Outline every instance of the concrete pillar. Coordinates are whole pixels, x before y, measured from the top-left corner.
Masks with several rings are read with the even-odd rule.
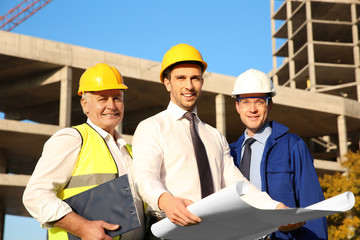
[[[226,138],[226,127],[225,108],[225,96],[222,94],[218,94],[215,99],[216,105],[216,127]]]
[[[275,86],[279,85],[278,84],[278,77],[276,73],[277,67],[277,58],[274,53],[276,52],[276,39],[274,36],[276,29],[275,22],[275,18],[274,20],[273,15],[275,12],[274,0],[271,0],[270,6],[271,12],[271,34],[272,52],[273,53],[272,60],[273,70],[272,79]]]
[[[360,103],[360,66],[359,68],[360,60],[360,50],[358,45],[359,39],[359,35],[357,23],[357,18],[356,5],[357,4],[353,3],[351,5],[351,11],[352,27],[353,45],[354,43],[353,53],[354,57],[355,75],[355,80],[358,84],[356,85],[357,99]]]
[[[60,95],[60,99],[59,120],[59,126],[63,128],[66,127],[70,127],[71,125],[71,111],[72,89],[72,70],[70,67],[66,66],[60,70],[61,72],[61,80]]]
[[[7,167],[7,163],[5,154],[5,150],[4,149],[0,149],[0,173],[6,173],[7,171],[6,172]]]
[[[313,36],[312,20],[311,9],[311,2],[310,0],[306,0],[305,6],[306,12],[306,16],[307,42],[308,61],[309,73],[310,87],[310,91],[316,91],[316,84],[315,63],[315,57],[314,53]]]
[[[294,51],[294,44],[292,39],[293,33],[293,24],[291,19],[292,13],[292,8],[291,1],[287,1],[286,5],[287,19],[287,27],[288,31],[287,31],[288,51],[288,56],[289,72],[290,88],[296,88],[296,82],[294,81],[295,73]]]
[[[338,136],[339,146],[340,162],[346,160],[345,155],[346,154],[348,153],[347,138],[347,134],[346,119],[344,115],[340,115],[337,119],[338,129]]]
[[[3,204],[0,200],[0,240],[3,240],[4,238],[5,219],[5,213]],[[7,171],[7,164],[5,151],[4,149],[0,149],[0,173],[6,173]]]

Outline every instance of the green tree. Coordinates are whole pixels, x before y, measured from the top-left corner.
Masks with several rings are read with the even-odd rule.
[[[324,194],[326,199],[347,191],[353,192],[355,196],[355,206],[350,210],[346,212],[332,215],[328,216],[328,225],[329,239],[334,239],[338,240],[345,239],[352,239],[350,240],[360,239],[360,156],[359,152],[354,153],[350,151],[346,156],[348,160],[341,165],[348,170],[344,173],[337,172],[333,175],[326,174],[321,178],[319,178]]]

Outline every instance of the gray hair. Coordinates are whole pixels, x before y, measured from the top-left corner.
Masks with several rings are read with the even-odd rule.
[[[89,99],[89,95],[92,93],[89,92],[84,92],[82,95],[82,97],[83,99],[88,100]]]
[[[89,101],[89,98],[92,93],[90,92],[84,92],[81,97],[86,101]],[[124,92],[126,91],[122,90],[121,89],[122,95],[121,93],[122,101],[124,101],[124,94],[125,96]],[[84,111],[83,109],[83,113],[87,116],[85,112]]]
[[[86,101],[89,101],[89,97],[91,93],[89,92],[83,92],[82,96],[80,97]],[[83,108],[82,109],[83,113],[87,116],[87,115]]]

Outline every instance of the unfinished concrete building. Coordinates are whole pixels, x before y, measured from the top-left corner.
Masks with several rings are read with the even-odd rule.
[[[340,97],[352,101],[360,102],[359,33],[360,11],[360,1],[356,0],[306,0],[302,1],[294,0],[271,0],[271,24],[272,36],[273,70],[271,74],[275,84],[293,89],[297,89],[312,93]],[[352,109],[348,107],[344,110],[351,114],[341,113],[333,119],[325,114],[320,119],[312,119],[316,121],[331,121],[332,128],[322,133],[313,133],[307,136],[302,135],[308,142],[311,147],[315,158],[333,161],[339,161],[343,155],[347,153],[348,149],[355,151],[359,149],[359,126],[352,124],[353,118],[359,117],[350,113]],[[312,99],[307,107],[305,103],[301,106],[311,108],[317,105],[316,99]],[[333,109],[329,101],[328,106]],[[318,111],[324,110],[318,107]]]
[[[22,204],[21,199],[26,184],[41,154],[43,145],[47,139],[59,129],[82,123],[87,119],[82,112],[77,91],[79,78],[85,69],[100,62],[105,62],[118,68],[123,75],[126,84],[129,88],[125,95],[125,117],[119,129],[130,144],[137,123],[145,118],[155,114],[167,107],[169,100],[168,94],[159,80],[160,63],[156,62],[23,35],[0,31],[0,112],[4,112],[4,119],[0,119],[0,240],[3,239],[4,218],[5,214],[29,216]],[[358,149],[360,126],[359,79],[358,18],[359,6],[356,1],[280,1],[279,7],[271,0],[272,12],[274,67],[272,74],[276,86],[277,94],[275,98],[271,118],[286,125],[307,142],[315,158],[315,165],[319,173],[341,170],[339,162],[342,155],[350,148],[354,150]],[[227,138],[229,142],[235,141],[244,131],[230,95],[235,77],[206,72],[203,93],[198,104],[200,118],[220,130]],[[276,42],[278,38],[284,39],[281,47],[276,48]],[[279,62],[279,57],[284,58],[283,62]],[[281,26],[276,27],[278,19]]]

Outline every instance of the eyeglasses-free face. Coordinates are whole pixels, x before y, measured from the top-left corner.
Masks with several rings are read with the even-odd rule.
[[[197,101],[201,93],[203,84],[203,80],[201,67],[199,65],[190,63],[183,63],[185,64],[180,64],[174,67],[170,75],[170,79],[164,78],[164,84],[167,90],[170,94],[170,100],[177,105],[183,109],[191,112],[195,107]]]

